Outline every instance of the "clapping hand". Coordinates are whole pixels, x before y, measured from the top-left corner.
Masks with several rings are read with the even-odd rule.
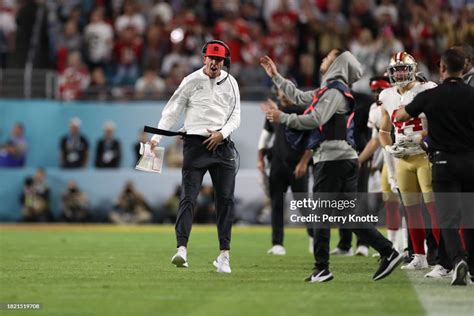
[[[277,104],[273,101],[271,99],[267,99],[261,106],[262,111],[266,114],[266,118],[271,122],[280,123],[281,112],[278,108]]]

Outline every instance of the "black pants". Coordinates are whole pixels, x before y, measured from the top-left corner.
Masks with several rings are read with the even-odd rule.
[[[460,260],[466,260],[466,253],[462,246],[459,233],[459,229],[463,224],[464,228],[464,239],[466,244],[467,256],[467,260],[471,274],[474,274],[474,201],[473,197],[474,193],[474,153],[455,153],[435,152],[433,158],[433,167],[432,172],[433,190],[435,194],[435,201],[438,213],[441,234],[445,244],[445,249],[450,260],[454,263]]]
[[[368,182],[370,175],[370,170],[368,164],[368,160],[362,164],[359,170],[359,173],[357,185],[357,191],[366,194],[359,196],[358,206],[363,210],[369,210],[367,198],[368,186]],[[343,250],[349,250],[352,245],[352,230],[348,229],[340,228],[339,231],[339,242],[337,247]],[[368,246],[368,242],[361,237],[357,236],[357,246]]]
[[[233,221],[234,205],[235,172],[236,168],[234,151],[227,142],[217,148],[215,152],[208,151],[202,143],[206,138],[199,136],[187,136],[184,138],[183,151],[184,158],[182,172],[182,193],[175,227],[177,242],[177,246],[187,246],[192,226],[197,196],[198,196],[205,173],[209,171],[214,188],[215,194],[216,212],[218,232],[218,237],[221,250],[230,250],[231,231]]]
[[[284,196],[290,186],[293,193],[304,193],[308,192],[308,181],[309,177],[307,172],[303,177],[296,179],[293,173],[295,169],[296,165],[290,165],[278,159],[273,158],[271,164],[269,182],[272,211],[271,217],[272,233],[272,245],[283,245],[284,235]],[[308,229],[308,234],[312,237],[312,229]]]
[[[358,163],[356,159],[353,160],[326,161],[317,163],[314,167],[314,183],[313,192],[330,193],[342,193],[341,197],[346,193],[352,193],[357,192],[358,170]],[[367,241],[368,245],[379,251],[382,256],[388,256],[392,250],[392,243],[388,240],[370,223],[359,223],[357,228],[351,229],[357,236]],[[320,269],[327,269],[329,265],[330,226],[324,227],[316,225],[314,235],[314,246],[315,268]]]

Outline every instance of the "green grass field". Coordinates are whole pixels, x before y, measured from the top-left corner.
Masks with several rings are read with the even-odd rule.
[[[287,229],[286,236],[287,257],[268,256],[266,252],[270,245],[270,229],[266,227],[234,227],[231,257],[232,275],[217,274],[211,262],[218,255],[217,234],[214,226],[197,226],[193,228],[188,253],[190,269],[177,269],[169,262],[176,249],[173,228],[168,226],[121,227],[109,226],[62,226],[16,227],[2,226],[0,230],[0,303],[42,303],[41,311],[14,311],[0,310],[2,315],[241,315],[425,315],[424,310],[410,278],[398,268],[390,277],[375,283],[370,279],[377,266],[377,259],[356,257],[332,258],[332,271],[336,278],[332,282],[321,284],[309,284],[302,281],[311,271],[313,260],[307,249],[308,241],[303,229]],[[474,299],[474,287],[464,287],[461,294]],[[433,285],[444,292],[451,290],[447,281]]]

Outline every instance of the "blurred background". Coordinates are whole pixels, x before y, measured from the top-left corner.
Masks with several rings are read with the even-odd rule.
[[[301,90],[315,89],[320,83],[319,68],[322,58],[334,47],[348,47],[363,65],[364,75],[352,88],[355,92],[370,95],[369,77],[385,73],[391,54],[405,50],[416,58],[419,70],[430,80],[437,82],[437,65],[441,52],[451,45],[474,44],[474,0],[188,0],[82,0],[0,0],[0,201],[0,221],[61,222],[174,223],[180,193],[181,141],[176,138],[166,138],[162,143],[166,150],[165,167],[162,175],[148,174],[133,170],[138,158],[138,145],[149,137],[142,133],[143,125],[157,125],[165,103],[185,76],[202,66],[201,50],[206,40],[217,39],[227,42],[231,50],[231,73],[238,80],[242,99],[242,123],[238,131],[232,136],[240,153],[240,166],[236,187],[236,222],[243,223],[269,223],[269,210],[262,179],[256,168],[258,136],[263,126],[264,116],[260,110],[261,101],[271,96],[271,82],[257,62],[261,56],[269,54],[285,77],[293,79]],[[205,223],[214,221],[213,191],[207,176],[198,201],[195,221]]]

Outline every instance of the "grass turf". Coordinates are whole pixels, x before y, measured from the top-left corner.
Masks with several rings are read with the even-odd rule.
[[[41,227],[0,227],[0,303],[42,303],[41,311],[0,311],[2,315],[179,315],[332,315],[422,315],[423,310],[407,276],[399,268],[389,277],[376,283],[371,278],[377,267],[377,259],[356,257],[331,258],[331,270],[336,277],[332,282],[321,284],[309,284],[302,281],[311,271],[313,260],[307,249],[308,241],[303,229],[286,229],[285,244],[288,254],[283,257],[266,255],[266,251],[270,245],[270,229],[261,227],[234,227],[231,259],[232,275],[217,274],[211,262],[218,254],[216,230],[214,226],[194,226],[189,246],[189,269],[176,269],[169,261],[175,250],[175,240],[172,226],[125,227],[105,226],[92,227],[62,226]]]

